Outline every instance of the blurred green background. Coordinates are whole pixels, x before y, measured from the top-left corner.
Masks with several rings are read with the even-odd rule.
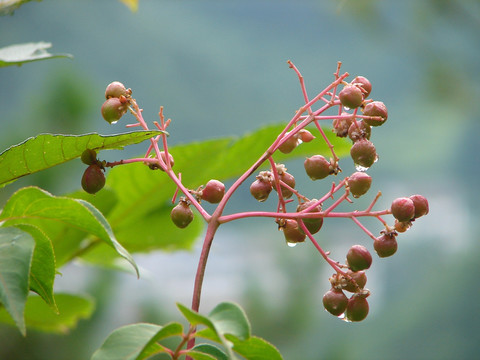
[[[287,360],[352,359],[476,359],[480,350],[479,261],[478,208],[480,107],[480,2],[476,0],[348,0],[140,1],[139,12],[133,13],[118,1],[47,0],[25,4],[11,16],[0,17],[0,47],[23,42],[49,41],[54,45],[50,52],[74,54],[74,60],[57,59],[0,69],[0,142],[2,150],[38,133],[116,133],[124,130],[120,124],[112,127],[102,120],[99,112],[106,84],[117,79],[132,88],[147,120],[156,120],[160,104],[165,106],[165,115],[172,118],[170,144],[229,135],[240,135],[264,125],[288,120],[303,102],[296,75],[285,63],[290,58],[303,73],[310,95],[330,84],[338,60],[343,62],[343,71],[368,77],[373,85],[372,97],[385,102],[389,110],[389,121],[372,135],[381,159],[368,173],[375,179],[370,194],[382,190],[379,208],[386,208],[395,197],[421,193],[430,200],[430,213],[399,239],[399,251],[390,259],[376,259],[369,273],[371,315],[361,323],[347,324],[324,312],[321,302],[331,271],[309,243],[289,249],[271,221],[245,220],[222,228],[213,246],[203,292],[202,311],[207,312],[220,301],[233,300],[245,307],[255,333],[276,345]],[[57,290],[91,294],[98,300],[95,316],[82,322],[67,335],[49,335],[31,331],[24,340],[16,329],[0,325],[0,360],[87,359],[116,326],[140,321],[165,322],[181,319],[174,302],[190,303],[199,247],[192,253],[136,255],[145,275],[138,281],[132,276],[74,265],[65,268],[56,283]],[[0,190],[1,205],[18,187],[36,184],[58,195],[79,188],[83,165],[78,161],[22,179]],[[346,221],[327,221],[318,240],[340,261],[353,243],[372,244],[353,223]],[[120,153],[105,152],[106,160],[141,153],[145,147],[135,146]],[[302,176],[297,187],[323,193],[325,189]],[[247,186],[233,199],[239,209],[246,203]],[[292,173],[301,173],[303,160],[286,164]],[[353,168],[346,158],[342,167],[347,175]],[[368,204],[372,197],[356,201],[360,209]],[[379,232],[378,223],[371,223],[373,233]]]

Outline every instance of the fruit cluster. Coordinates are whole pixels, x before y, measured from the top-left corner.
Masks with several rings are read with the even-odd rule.
[[[365,288],[367,278],[365,272],[372,265],[373,257],[364,245],[354,245],[347,252],[345,265],[331,259],[329,251],[324,251],[314,237],[321,229],[326,219],[334,217],[350,219],[373,240],[373,248],[380,259],[391,256],[398,250],[397,236],[411,227],[415,220],[428,213],[428,201],[424,196],[416,195],[395,199],[388,209],[373,211],[381,192],[379,191],[367,209],[348,212],[335,212],[339,204],[345,202],[354,203],[354,199],[366,194],[372,186],[372,177],[365,172],[379,159],[371,138],[372,128],[382,125],[388,120],[387,108],[383,103],[369,98],[372,88],[370,81],[362,76],[357,76],[349,83],[345,81],[349,73],[340,74],[340,62],[335,73],[335,80],[313,98],[309,100],[302,76],[293,63],[289,62],[290,67],[297,73],[305,102],[262,156],[227,190],[222,182],[213,179],[194,190],[186,188],[181,181],[181,175],[173,172],[174,159],[168,148],[165,132],[171,120],[165,121],[162,107],[160,111],[160,123],[153,123],[163,134],[149,140],[151,144],[144,157],[112,163],[99,162],[96,158],[96,153],[89,149],[81,158],[89,166],[82,180],[82,186],[87,192],[94,193],[101,189],[106,181],[103,172],[105,166],[116,166],[140,160],[153,170],[159,169],[165,172],[178,187],[172,200],[173,204],[179,191],[183,194],[171,211],[171,220],[179,228],[186,228],[194,219],[194,207],[208,224],[195,283],[193,309],[197,311],[206,261],[211,242],[219,225],[237,219],[255,216],[271,217],[282,232],[287,244],[292,247],[309,239],[325,260],[336,271],[329,279],[331,288],[323,297],[324,308],[332,314],[350,321],[360,321],[366,318],[369,308],[367,298],[371,292]],[[324,141],[332,154],[313,154],[304,160],[304,169],[307,177],[313,181],[331,179],[341,173],[338,155],[319,123],[329,120],[337,137],[349,138],[352,142],[350,154],[357,171],[337,181],[332,181],[330,189],[323,196],[308,197],[296,189],[296,180],[283,164],[277,163],[274,158],[281,152],[287,155],[303,144],[320,139]],[[131,98],[131,91],[117,81],[107,87],[102,112],[104,119],[110,123],[116,123],[129,108],[138,122],[127,127],[140,126],[145,130],[149,129],[135,100]],[[273,192],[277,201],[276,212],[245,212],[223,215],[226,203],[239,186],[252,176],[256,176],[250,184],[250,194],[259,202],[265,202]],[[361,217],[371,217],[380,221],[383,228],[377,237],[360,222]],[[211,215],[203,208],[202,200],[217,206]],[[393,214],[395,224],[389,225],[382,217]],[[324,104],[315,110],[311,107],[317,103]],[[345,295],[345,291],[353,294],[349,298]],[[333,110],[333,114],[326,114],[326,110]],[[160,140],[163,144],[163,149],[158,145]],[[320,134],[315,137],[312,132]]]

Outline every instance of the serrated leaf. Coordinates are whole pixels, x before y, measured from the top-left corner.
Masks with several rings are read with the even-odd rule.
[[[190,351],[188,353],[189,356],[196,360],[210,359],[221,360],[228,360],[227,356],[222,350],[215,346],[211,344],[198,344]],[[204,358],[200,356],[206,354],[210,357]]]
[[[155,342],[160,338],[159,334],[162,334],[166,337],[177,335],[180,324],[176,323],[169,324],[166,330],[159,325],[144,323],[139,323],[121,327],[115,330],[110,334],[102,345],[93,355],[91,360],[139,360],[144,359],[156,353],[163,351],[163,347]]]
[[[101,213],[90,204],[82,200],[78,200],[65,197],[56,197],[41,189],[34,187],[28,187],[19,190],[11,196],[0,215],[0,220],[5,221],[5,225],[29,224],[37,227],[50,237],[54,246],[57,261],[61,264],[80,249],[80,243],[89,234],[95,236],[98,241],[102,241],[116,250],[118,254],[129,262],[135,269],[138,275],[137,265],[131,256],[116,239],[110,226]],[[72,228],[75,236],[70,236],[68,229]]]
[[[16,227],[30,234],[35,240],[35,246],[30,273],[30,290],[35,292],[51,307],[54,312],[58,313],[58,309],[55,302],[53,291],[53,287],[56,273],[54,253],[51,241],[45,233],[35,226],[24,224],[18,224]]]
[[[233,342],[233,350],[242,356],[247,360],[281,360],[283,359],[278,349],[271,344],[265,340],[258,337],[253,336],[245,340],[241,340],[232,336],[227,336],[227,339]]]
[[[2,227],[0,230],[0,301],[23,335],[26,333],[24,314],[25,305],[29,290],[29,280],[31,263],[35,246],[35,242],[30,234],[15,227]]]
[[[111,135],[88,134],[78,135],[43,134],[27,139],[21,143],[13,146],[0,153],[0,187],[1,187],[23,176],[31,174],[66,162],[81,156],[82,152],[88,148],[94,150],[120,149],[127,145],[136,144],[155,136],[161,133],[161,131],[138,131],[121,134]]]
[[[89,318],[92,314],[94,310],[94,301],[89,297],[60,293],[56,293],[55,297],[58,308],[58,313],[53,311],[43,299],[38,296],[29,296],[25,308],[25,321],[27,328],[46,332],[63,334],[74,328],[77,324],[79,320]],[[11,320],[8,316],[4,309],[0,309],[0,322],[12,324]]]
[[[72,58],[73,56],[69,54],[51,54],[46,50],[52,47],[52,43],[42,42],[38,42],[36,43],[27,43],[11,45],[6,47],[0,48],[0,67],[12,66],[13,65],[21,65],[25,63],[56,58]]]

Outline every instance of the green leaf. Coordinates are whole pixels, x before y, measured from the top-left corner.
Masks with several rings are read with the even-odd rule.
[[[242,308],[237,304],[229,302],[223,302],[216,306],[210,313],[208,317],[213,323],[217,331],[222,334],[230,334],[242,340],[247,340],[250,336],[251,327],[246,315]]]
[[[27,43],[11,45],[6,47],[0,48],[0,67],[3,67],[15,65],[21,65],[25,63],[55,58],[72,58],[73,56],[69,54],[51,54],[47,51],[52,45],[51,43],[43,42],[39,42],[37,43]]]
[[[121,327],[113,331],[107,338],[103,344],[93,355],[91,360],[139,360],[144,359],[156,353],[163,352],[163,347],[156,342],[165,338],[182,334],[182,326],[178,323],[171,323],[163,327],[159,325],[144,323],[139,323]]]
[[[45,233],[35,226],[23,224],[18,224],[16,227],[30,234],[35,239],[35,246],[30,273],[30,289],[40,295],[45,302],[51,307],[54,312],[58,313],[58,309],[55,303],[53,288],[56,273],[55,266],[55,261],[53,247],[51,241]]]
[[[41,331],[61,334],[67,332],[76,326],[79,320],[89,318],[92,314],[94,310],[94,301],[89,297],[60,293],[56,293],[55,298],[58,309],[58,313],[53,311],[39,296],[29,296],[25,308],[25,320],[27,328]],[[4,309],[0,309],[0,322],[12,324],[12,320],[8,316]]]
[[[188,352],[188,355],[194,359],[198,360],[209,359],[224,360],[228,360],[227,355],[221,350],[217,347],[211,344],[197,344],[192,350]],[[208,353],[207,357],[201,357]]]
[[[274,346],[263,339],[253,336],[248,339],[243,341],[236,338],[232,336],[227,336],[227,339],[233,342],[233,350],[248,360],[281,360],[283,359],[279,351]]]
[[[155,136],[161,133],[161,131],[137,131],[122,134],[112,135],[87,134],[79,135],[42,134],[28,139],[19,144],[13,146],[0,153],[0,187],[1,187],[23,176],[31,174],[66,162],[81,156],[84,150],[89,149],[97,150],[116,149],[120,149],[127,145],[136,144]]]
[[[96,237],[90,244],[101,241],[114,248],[116,252],[133,266],[138,276],[138,268],[131,256],[116,239],[110,226],[107,221],[99,211],[90,204],[82,200],[78,200],[65,197],[56,197],[41,189],[34,187],[28,187],[19,190],[11,196],[0,215],[0,220],[4,220],[6,225],[29,224],[38,227],[52,240],[57,261],[61,264],[69,260],[72,255],[81,250],[81,243],[89,233]]]
[[[202,315],[179,303],[177,303],[177,306],[180,311],[190,324],[194,326],[201,325],[208,326],[206,327],[215,332],[216,332],[216,329],[212,321],[207,317]]]
[[[29,280],[31,263],[35,246],[35,242],[31,235],[17,228],[11,227],[4,227],[0,229],[0,301],[23,335],[27,334],[26,333],[24,314],[25,305],[29,289]]]

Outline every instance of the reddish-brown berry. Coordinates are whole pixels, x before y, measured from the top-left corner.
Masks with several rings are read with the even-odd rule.
[[[413,195],[409,197],[413,202],[415,207],[415,211],[414,218],[418,218],[429,213],[429,205],[427,200],[424,196],[420,195]]]
[[[314,234],[318,232],[321,228],[323,224],[323,219],[324,218],[321,217],[317,218],[303,218],[302,220],[305,226],[311,234]],[[314,199],[298,205],[297,208],[297,212],[302,212],[300,211],[304,210],[313,205],[318,201]],[[320,204],[309,210],[309,213],[318,213],[322,210]]]
[[[296,184],[294,176],[288,173],[287,170],[283,164],[279,164],[278,166],[277,164],[277,168],[279,179],[279,180],[283,182],[293,189],[294,187],[295,189],[295,184]],[[291,190],[280,184],[282,193],[282,196],[286,199],[290,198],[293,194]],[[273,186],[273,189],[276,190],[276,186]]]
[[[366,298],[360,295],[354,294],[348,301],[347,307],[346,309],[345,316],[348,321],[356,322],[364,320],[367,316],[369,311],[369,306],[368,302]]]
[[[299,143],[298,138],[298,134],[294,134],[296,135],[292,136],[282,143],[278,148],[278,150],[285,154],[287,154],[291,152],[297,147]],[[286,133],[285,136],[286,136],[290,133]]]
[[[355,172],[348,178],[347,182],[349,190],[353,197],[357,198],[366,193],[369,189],[371,185],[372,179],[369,175],[364,172]]]
[[[81,159],[82,162],[87,165],[91,165],[97,162],[97,154],[95,150],[89,149],[87,149],[82,152]]]
[[[96,193],[104,187],[105,183],[105,176],[100,166],[96,164],[93,164],[88,166],[83,175],[81,181],[82,188],[88,193],[92,194]]]
[[[271,181],[266,180],[259,178],[258,178],[251,184],[250,189],[250,191],[253,197],[257,200],[261,202],[264,202],[268,197],[272,189],[272,185]]]
[[[360,289],[363,289],[366,284],[367,280],[366,274],[365,271],[357,271],[355,272],[350,269],[348,269],[346,273],[351,277],[353,281],[349,280],[348,278],[346,279],[347,283],[345,287],[344,286],[344,290],[351,292],[356,292]],[[353,282],[354,280],[355,284]],[[356,284],[357,286],[354,285]]]
[[[101,108],[101,112],[104,119],[111,124],[115,123],[126,113],[127,109],[127,105],[121,102],[119,98],[112,97],[106,100],[103,104]]]
[[[301,140],[303,142],[307,143],[313,141],[315,138],[315,136],[309,131],[305,129],[303,129],[298,132],[300,133],[298,133]]]
[[[363,95],[362,90],[358,87],[354,85],[346,85],[340,92],[338,95],[341,103],[345,107],[352,109],[359,107],[362,103],[364,98]]]
[[[342,290],[332,288],[325,293],[322,300],[324,308],[330,313],[335,316],[338,316],[344,313],[347,307],[348,303],[348,299]]]
[[[206,201],[212,203],[219,203],[222,199],[225,193],[225,185],[221,182],[213,179],[209,181],[201,191],[201,198]]]
[[[401,233],[405,232],[411,227],[411,223],[410,221],[406,222],[399,222],[396,218],[395,221],[394,227],[396,232]]]
[[[338,118],[333,120],[332,124],[333,126],[333,130],[339,138],[340,137],[346,137],[348,134],[349,127],[350,127],[353,121],[353,117],[345,117],[341,118]],[[342,115],[348,115],[348,113],[342,113]]]
[[[180,228],[184,228],[188,226],[193,220],[194,216],[192,211],[189,206],[187,202],[183,200],[181,200],[172,210],[170,215],[173,222],[176,226]]]
[[[403,222],[409,221],[413,219],[415,215],[415,205],[412,199],[406,197],[402,197],[394,200],[391,205],[391,210],[392,214],[398,221]]]
[[[357,122],[352,122],[348,130],[348,135],[350,139],[354,142],[355,142],[362,139],[370,139],[371,133],[371,127],[363,121],[355,121]]]
[[[320,155],[314,155],[304,161],[304,166],[305,170],[308,176],[313,180],[317,180],[322,179],[326,177],[332,173],[332,168],[330,163],[324,156]]]
[[[372,262],[372,257],[370,253],[364,246],[360,245],[353,245],[349,250],[346,257],[349,268],[353,271],[358,271],[367,269],[371,266]]]
[[[379,257],[388,257],[393,255],[397,251],[398,245],[394,233],[388,233],[382,235],[374,240],[373,246],[376,252]]]
[[[363,139],[355,142],[351,148],[350,153],[355,165],[357,166],[357,168],[367,169],[374,164],[377,159],[377,155],[375,147],[369,140]]]
[[[105,93],[105,98],[108,99],[112,97],[118,98],[121,96],[126,96],[130,95],[126,88],[125,87],[121,82],[115,81],[114,81],[107,86]]]
[[[295,244],[300,242],[304,242],[306,237],[305,233],[300,229],[296,220],[291,219],[287,219],[281,227],[282,230],[287,244]]]
[[[388,112],[386,107],[383,102],[378,101],[374,101],[367,104],[363,110],[363,115],[368,116],[374,116],[382,118],[375,120],[371,118],[364,118],[364,120],[368,125],[373,126],[379,126],[385,123],[388,117]]]
[[[369,80],[366,78],[362,76],[358,76],[350,83],[360,88],[362,90],[364,98],[366,98],[370,95],[372,88],[372,86]]]

